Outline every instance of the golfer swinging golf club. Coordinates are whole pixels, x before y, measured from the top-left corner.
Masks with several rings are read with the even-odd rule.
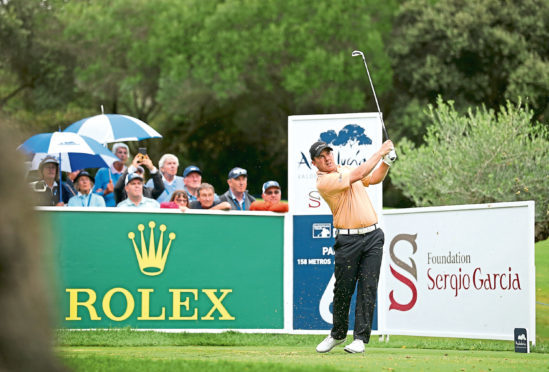
[[[350,353],[364,353],[364,343],[369,343],[384,241],[384,234],[378,225],[378,219],[364,186],[380,183],[384,180],[393,161],[388,155],[393,149],[393,142],[387,139],[373,156],[357,167],[340,166],[335,163],[331,148],[323,141],[315,142],[310,148],[311,163],[317,167],[317,189],[332,211],[334,228],[338,229],[334,247],[335,253],[335,280],[333,306],[333,327],[330,334],[316,348],[317,352],[322,353],[328,352],[337,345],[344,342],[347,334],[350,302],[358,281],[354,331],[354,341],[343,349]]]

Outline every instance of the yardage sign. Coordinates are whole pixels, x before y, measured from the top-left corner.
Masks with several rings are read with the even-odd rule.
[[[491,204],[420,208],[384,211],[385,235],[384,259],[381,271],[385,292],[378,292],[378,301],[381,322],[380,329],[389,334],[500,339],[512,340],[514,328],[527,328],[535,341],[535,276],[534,253],[534,202],[516,202]]]
[[[309,148],[315,141],[322,140],[329,144],[333,149],[335,161],[340,165],[357,166],[368,160],[381,145],[381,122],[377,113],[290,116],[288,120],[289,144],[288,164],[289,186],[289,202],[293,225],[293,275],[294,281],[293,294],[293,329],[311,331],[331,329],[332,324],[332,308],[334,276],[334,253],[333,249],[334,239],[331,211],[316,189],[316,168],[311,163]],[[381,218],[382,200],[382,185],[372,185],[366,189],[377,213]],[[349,327],[353,328],[354,312],[354,300],[353,298]],[[374,318],[373,329],[377,331],[377,318]]]

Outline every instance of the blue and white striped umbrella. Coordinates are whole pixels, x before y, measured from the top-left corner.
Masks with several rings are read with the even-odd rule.
[[[73,132],[81,135],[90,137],[103,144],[114,142],[131,141],[137,141],[149,138],[163,138],[160,134],[146,123],[138,119],[129,116],[116,114],[102,114],[80,120],[72,124],[64,130],[67,132]]]
[[[114,162],[119,160],[110,150],[91,138],[68,132],[55,132],[51,133],[44,133],[35,135],[26,140],[18,149],[30,155],[34,155],[33,162],[37,169],[41,157],[48,155],[54,155],[58,160],[61,155],[61,169],[64,171],[70,171],[87,168],[97,168],[110,166]]]

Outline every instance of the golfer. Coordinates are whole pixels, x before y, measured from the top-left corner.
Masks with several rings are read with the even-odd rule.
[[[384,234],[378,224],[378,219],[364,186],[381,183],[386,176],[392,162],[387,155],[393,148],[393,143],[388,139],[372,157],[358,167],[340,166],[335,163],[331,148],[324,142],[315,142],[310,149],[311,162],[317,169],[317,189],[332,211],[334,228],[338,229],[335,244],[335,280],[333,306],[333,327],[330,334],[315,349],[320,353],[328,352],[335,346],[344,342],[347,334],[350,302],[358,281],[354,333],[354,341],[343,349],[350,353],[364,353],[364,343],[369,343],[384,241]]]

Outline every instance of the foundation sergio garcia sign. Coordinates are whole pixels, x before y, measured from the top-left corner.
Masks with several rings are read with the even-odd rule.
[[[419,208],[384,211],[385,235],[384,257],[380,280],[383,290],[378,292],[378,310],[380,314],[380,328],[387,334],[499,339],[512,340],[514,328],[526,328],[535,341],[535,275],[534,252],[534,202],[522,202]]]
[[[129,327],[143,329],[280,329],[284,328],[283,309],[283,247],[284,225],[283,216],[200,214],[85,211],[42,211],[54,227],[59,269],[61,327],[82,329],[91,328]]]

